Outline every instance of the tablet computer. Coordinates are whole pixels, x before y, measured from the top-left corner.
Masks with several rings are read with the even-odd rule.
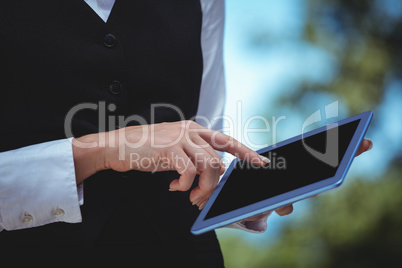
[[[366,112],[305,133],[257,151],[258,153],[271,159],[271,163],[262,167],[256,167],[245,161],[238,159],[233,160],[193,225],[190,231],[194,234],[199,234],[284,206],[334,188],[341,185],[367,130],[372,117],[372,112]]]

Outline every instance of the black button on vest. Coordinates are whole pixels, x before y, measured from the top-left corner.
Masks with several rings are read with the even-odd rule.
[[[119,81],[116,80],[112,82],[109,86],[109,90],[111,94],[116,95],[120,93],[122,89],[123,86],[122,85]]]
[[[107,34],[104,39],[104,45],[109,48],[111,48],[115,46],[116,44],[116,38],[115,36],[111,34]]]

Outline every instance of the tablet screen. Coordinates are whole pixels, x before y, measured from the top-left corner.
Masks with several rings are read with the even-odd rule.
[[[335,127],[331,129],[305,138],[274,149],[262,154],[270,159],[271,163],[264,167],[256,167],[244,161],[239,161],[228,178],[205,218],[208,219],[270,198],[334,176],[361,119]],[[338,143],[338,150],[333,150],[334,155],[338,158],[335,165],[331,165],[311,153],[312,149],[327,156],[332,152],[326,152],[327,142],[327,136],[330,142]],[[335,140],[330,137],[337,137]],[[310,150],[306,149],[307,146]]]

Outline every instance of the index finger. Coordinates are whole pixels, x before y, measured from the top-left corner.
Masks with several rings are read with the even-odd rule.
[[[227,152],[241,159],[243,159],[253,164],[260,165],[265,165],[271,162],[269,159],[259,154],[234,138],[220,132],[208,129],[208,131],[203,131],[198,134],[211,145],[211,147],[218,151]]]

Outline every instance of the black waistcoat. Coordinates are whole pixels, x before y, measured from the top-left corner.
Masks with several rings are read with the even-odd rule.
[[[136,114],[144,118],[145,122],[150,123],[150,105],[163,102],[178,106],[186,118],[190,118],[196,114],[202,71],[202,59],[200,37],[202,17],[199,0],[167,0],[117,1],[106,24],[83,0],[41,0],[27,1],[2,1],[0,12],[2,73],[0,119],[1,119],[0,140],[0,151],[12,149],[27,145],[65,137],[64,120],[69,110],[76,105],[82,103],[100,104],[103,100],[107,108],[113,103],[116,109],[106,109],[106,118]],[[99,129],[99,110],[86,109],[73,116],[73,135],[78,136],[106,129]],[[155,122],[179,120],[178,113],[166,110],[156,113]]]
[[[202,15],[199,0],[117,0],[107,23],[103,22],[83,0],[26,0],[22,1],[1,1],[0,18],[0,58],[3,66],[1,74],[0,139],[0,152],[46,141],[65,138],[65,117],[74,106],[81,103],[92,103],[99,109],[86,109],[76,113],[72,119],[72,134],[76,136],[112,129],[118,124],[109,118],[121,116],[139,115],[147,123],[182,120],[176,110],[159,108],[155,110],[155,121],[151,122],[151,104],[166,103],[179,107],[185,118],[189,119],[196,114],[202,73],[202,54],[200,42]],[[22,241],[29,241],[32,246],[83,245],[87,246],[142,245],[144,249],[168,248],[172,245],[185,248],[189,252],[194,252],[194,248],[218,246],[214,235],[195,237],[190,234],[189,230],[198,213],[197,208],[190,205],[187,193],[167,191],[170,181],[178,177],[177,173],[171,172],[151,174],[132,171],[122,174],[112,171],[105,171],[94,175],[85,181],[84,205],[82,209],[83,220],[81,224],[58,223],[30,229],[0,233],[0,246],[28,245]],[[100,119],[99,114],[101,105],[107,109]]]

